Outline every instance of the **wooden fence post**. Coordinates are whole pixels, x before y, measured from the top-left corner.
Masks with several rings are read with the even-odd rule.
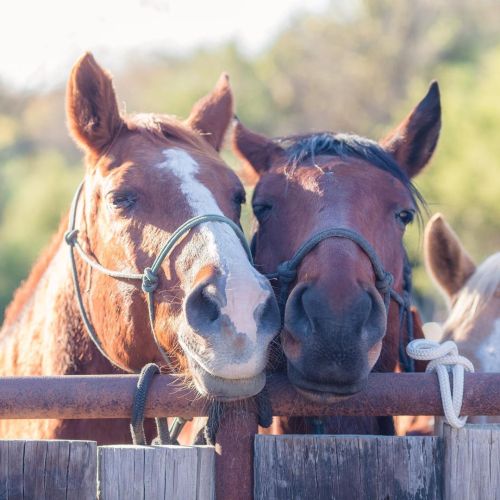
[[[253,450],[255,434],[258,430],[257,417],[255,411],[250,411],[237,404],[232,405],[226,404],[223,417],[216,438],[216,500],[253,500]]]
[[[97,470],[97,451],[95,442],[79,441],[69,441],[5,440],[0,442],[0,499],[6,499],[69,500],[95,500],[97,488],[96,484]]]
[[[443,427],[444,447],[444,500],[489,500],[500,499],[500,424],[489,424],[479,425],[469,424],[461,429],[454,429],[445,424]]]
[[[102,500],[158,500],[171,499],[194,500],[214,500],[214,447],[202,446],[148,446],[114,445],[99,447],[99,491],[98,498]]]
[[[298,499],[327,500],[352,498],[358,500],[378,500],[408,498],[429,500],[442,498],[442,452],[441,439],[436,437],[341,436],[286,435],[282,436],[257,436],[255,442],[255,500],[281,500]]]

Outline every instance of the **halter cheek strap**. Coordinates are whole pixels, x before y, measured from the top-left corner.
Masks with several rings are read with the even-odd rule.
[[[76,226],[76,216],[78,203],[83,187],[83,181],[77,189],[70,208],[69,226],[64,238],[69,247],[70,260],[73,279],[77,300],[81,316],[89,335],[99,352],[113,365],[128,373],[133,372],[110,358],[103,347],[87,314],[83,303],[83,299],[79,282],[75,254],[74,250],[76,249],[81,258],[92,268],[101,273],[116,279],[137,280],[142,281],[142,289],[147,296],[149,319],[151,331],[157,347],[170,370],[174,372],[174,367],[168,355],[162,347],[156,334],[154,326],[155,315],[154,304],[154,292],[158,285],[158,274],[164,260],[168,257],[175,246],[183,236],[196,226],[208,222],[219,222],[229,225],[240,241],[250,261],[253,265],[252,255],[243,232],[237,224],[227,217],[217,214],[200,215],[189,219],[173,232],[150,267],[146,267],[142,273],[134,273],[126,271],[117,271],[106,268],[87,255],[78,240],[78,230]]]
[[[298,269],[302,261],[309,252],[325,239],[334,238],[348,239],[358,245],[368,258],[372,266],[375,276],[375,286],[382,296],[387,315],[391,299],[398,303],[400,310],[400,332],[406,318],[408,342],[413,341],[413,320],[410,309],[411,279],[411,268],[406,257],[403,272],[404,277],[403,294],[396,292],[393,287],[394,281],[393,275],[385,270],[375,250],[365,238],[355,231],[345,228],[329,228],[317,233],[303,243],[291,258],[279,264],[275,273],[266,274],[267,279],[277,279],[279,283],[279,302],[282,318],[284,322],[284,309],[288,297],[290,285],[296,280]],[[414,362],[407,355],[402,342],[400,342],[400,359],[405,371],[414,371]],[[256,241],[255,234],[252,243],[252,247],[255,251]]]

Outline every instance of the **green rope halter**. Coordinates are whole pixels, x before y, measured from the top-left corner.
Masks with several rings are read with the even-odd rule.
[[[76,218],[78,202],[84,185],[83,180],[76,192],[71,205],[68,230],[65,234],[64,238],[69,247],[71,267],[77,300],[81,316],[90,337],[101,354],[113,365],[127,372],[131,371],[110,358],[104,349],[85,310],[78,275],[74,250],[75,248],[82,259],[92,268],[115,279],[138,280],[142,281],[142,289],[147,295],[150,328],[157,347],[169,368],[173,371],[173,365],[168,355],[161,346],[155,331],[154,324],[155,315],[154,306],[154,292],[158,285],[158,273],[163,262],[169,255],[175,246],[183,236],[196,226],[208,222],[220,222],[230,226],[240,241],[250,261],[253,265],[252,255],[244,234],[238,225],[232,220],[222,215],[216,214],[209,214],[193,217],[185,222],[173,232],[150,267],[146,267],[142,273],[137,273],[111,270],[103,266],[87,255],[78,240],[78,230],[76,226]]]

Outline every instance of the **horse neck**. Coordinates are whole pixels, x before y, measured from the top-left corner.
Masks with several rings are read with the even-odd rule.
[[[12,304],[17,300],[23,301],[13,318],[8,317],[0,332],[0,374],[5,375],[51,375],[97,373],[109,373],[112,369],[109,363],[99,354],[86,333],[78,309],[72,280],[67,247],[63,239],[62,230],[53,244],[53,253],[47,261],[43,273],[35,266],[23,287],[29,287],[34,278],[33,273],[39,273],[31,289],[19,289]],[[78,270],[82,283],[85,278],[86,269],[82,268]]]

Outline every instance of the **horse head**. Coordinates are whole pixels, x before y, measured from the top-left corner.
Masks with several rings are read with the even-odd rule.
[[[315,133],[272,140],[248,130],[240,123],[235,127],[234,148],[249,170],[259,178],[253,197],[253,208],[258,224],[254,239],[255,262],[259,270],[275,278],[275,287],[279,290],[283,314],[281,341],[290,380],[299,390],[312,399],[326,400],[332,395],[349,395],[362,389],[372,368],[392,371],[397,364],[402,311],[409,315],[408,295],[411,282],[409,266],[403,244],[404,229],[413,219],[418,210],[419,195],[411,181],[429,161],[436,146],[440,129],[440,102],[438,85],[433,83],[425,97],[396,129],[379,143],[349,134]]]
[[[170,116],[154,114],[126,115],[120,112],[111,78],[87,53],[74,65],[67,88],[67,118],[71,134],[86,155],[86,172],[80,198],[75,212],[79,243],[85,253],[104,268],[137,273],[149,268],[173,233],[189,219],[208,214],[228,218],[237,226],[245,193],[239,179],[222,160],[218,153],[233,113],[233,99],[227,76],[222,75],[214,90],[195,104],[189,117],[184,122]],[[112,362],[131,371],[137,371],[148,362],[167,363],[174,371],[192,380],[200,393],[223,399],[236,399],[252,396],[264,388],[268,346],[279,328],[279,313],[269,282],[255,270],[233,228],[223,222],[207,221],[192,228],[181,237],[158,269],[153,297],[155,342],[148,319],[146,297],[139,282],[125,278],[108,276],[78,261],[78,280],[82,289],[84,306],[103,350]],[[167,353],[168,361],[162,358],[161,351]]]

